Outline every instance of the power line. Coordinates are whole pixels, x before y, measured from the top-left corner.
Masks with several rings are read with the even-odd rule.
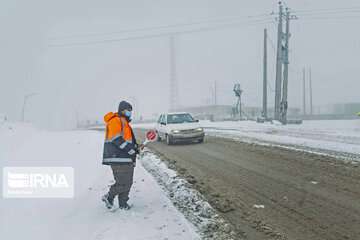
[[[244,24],[248,26],[260,24],[267,24],[270,17],[275,13],[263,14],[244,16],[233,16],[224,18],[216,19],[203,20],[192,22],[176,24],[172,24],[161,26],[137,28],[135,29],[126,29],[124,30],[106,33],[93,33],[50,38],[52,40],[56,40],[86,37],[103,37],[114,34],[128,33],[132,33],[165,29],[180,27],[191,26],[207,23],[219,23],[228,21],[234,19],[231,21],[239,21],[245,18],[254,20],[239,22],[232,22],[216,26],[204,27],[196,29],[177,31],[147,34],[139,36],[135,36],[106,39],[74,42],[66,43],[51,43],[47,46],[54,47],[78,46],[107,43],[130,40],[155,38],[177,34],[185,34],[192,33],[215,30],[223,28],[229,28]],[[360,8],[344,8],[340,9],[327,9],[307,10],[293,11],[300,14],[303,20],[309,21],[314,20],[324,20],[347,19],[360,18],[360,15],[336,16],[328,16],[318,17],[319,12],[323,14],[349,13],[360,13]],[[274,44],[269,37],[272,49],[275,48]]]
[[[340,19],[349,17],[350,18],[355,18],[360,17],[359,12],[360,14],[360,9],[359,7],[355,7],[353,8],[333,9],[324,9],[312,10],[292,11],[302,18],[303,19],[307,20],[309,18],[307,17],[315,17],[310,19],[314,19]]]
[[[138,36],[134,36],[118,38],[106,39],[101,40],[85,41],[78,42],[62,43],[52,43],[47,46],[51,47],[61,47],[80,46],[109,43],[129,40],[144,39],[158,38],[161,37],[182,34],[187,34],[194,33],[211,31],[216,30],[220,30],[228,28],[232,28],[242,26],[254,26],[260,24],[264,24],[271,23],[269,22],[271,21],[263,19],[265,20],[255,20],[246,22],[226,24],[219,25],[217,26],[205,27],[194,29],[189,30],[177,31],[166,32],[154,34],[149,34]]]
[[[216,19],[201,20],[192,22],[181,23],[150,27],[144,27],[132,29],[126,29],[112,32],[102,33],[94,33],[80,34],[64,36],[52,37],[51,36],[50,40],[56,40],[74,38],[103,36],[110,35],[128,33],[140,32],[158,30],[172,28],[189,26],[202,24],[207,23],[219,23],[233,21],[237,21],[249,19],[258,20],[263,20],[270,19],[270,14],[257,14],[259,15],[237,16],[232,16]],[[259,17],[263,17],[259,19],[254,19]]]
[[[339,8],[335,8],[319,9],[312,9],[312,10],[310,9],[298,10],[292,12],[299,14],[297,13],[306,13],[315,12],[313,13],[326,12],[343,11],[347,11],[360,10],[360,6],[353,6],[355,7]]]
[[[191,22],[184,23],[172,24],[160,26],[148,27],[144,27],[132,29],[126,29],[112,32],[102,33],[92,33],[82,34],[63,36],[51,37],[50,40],[56,40],[76,38],[87,37],[93,37],[110,35],[126,33],[133,33],[137,32],[158,30],[172,28],[189,26],[202,24],[207,23],[218,23],[230,21],[239,21],[243,19],[252,19],[262,17],[264,18],[256,20],[266,20],[273,15],[278,13],[273,12],[271,13],[266,13],[254,15],[240,16],[229,16],[220,18],[200,20]],[[324,9],[304,10],[292,11],[300,16],[314,16],[330,14],[353,13],[360,13],[360,5],[359,7],[347,8],[334,8]]]
[[[301,17],[302,22],[303,21],[324,20],[344,20],[359,19],[360,17],[360,15],[354,15],[352,16],[328,16],[320,17],[322,16],[316,17],[318,16],[308,17]]]
[[[355,10],[347,11],[342,11],[326,12],[316,12],[302,13],[298,13],[299,16],[312,16],[317,15],[315,16],[320,15],[329,15],[346,14],[356,14],[360,13],[360,9],[357,10],[353,9]]]

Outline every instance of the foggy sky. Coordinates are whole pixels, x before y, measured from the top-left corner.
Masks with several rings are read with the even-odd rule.
[[[20,119],[24,95],[35,92],[39,94],[28,100],[26,111],[26,119],[44,127],[73,127],[77,116],[81,119],[101,119],[106,112],[116,110],[118,102],[123,99],[131,100],[145,117],[167,110],[169,95],[169,40],[167,36],[151,38],[59,47],[51,46],[57,44],[105,40],[165,32],[170,30],[150,31],[135,33],[113,33],[122,30],[167,25],[227,17],[255,15],[277,11],[277,1],[262,0],[244,1],[233,0],[223,1],[188,0],[176,1],[157,0],[107,1],[74,0],[70,1],[28,1],[2,0],[0,7],[0,31],[0,112],[15,121]],[[276,24],[270,23],[251,26],[246,25],[210,31],[175,35],[177,76],[179,87],[179,104],[183,106],[204,105],[211,103],[213,83],[218,82],[218,104],[233,104],[235,100],[232,91],[233,84],[239,82],[244,90],[244,104],[250,106],[261,106],[263,29],[267,26],[271,41],[276,41]],[[312,66],[314,105],[322,105],[339,102],[360,102],[358,76],[360,48],[359,34],[360,13],[357,18],[334,19],[330,17],[323,19],[300,18],[291,22],[289,90],[289,107],[300,107],[302,100],[302,67]],[[337,1],[333,0],[289,0],[286,4],[294,10],[307,10],[360,7],[358,0]],[[274,88],[275,53],[270,43],[268,47],[270,88]],[[269,88],[269,105],[273,105],[274,99],[273,92]],[[180,27],[171,30],[186,30],[197,27]],[[211,26],[211,24],[202,24],[198,26]]]

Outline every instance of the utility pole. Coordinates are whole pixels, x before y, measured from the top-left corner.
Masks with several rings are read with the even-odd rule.
[[[281,110],[281,122],[284,124],[288,123],[287,122],[287,112],[288,104],[287,100],[288,92],[288,75],[289,55],[289,48],[290,28],[290,12],[288,8],[286,8],[286,28],[285,39],[284,66],[283,92],[281,104],[280,108]]]
[[[239,100],[239,115],[241,121],[242,119],[242,104],[241,95],[240,93]]]
[[[274,115],[274,119],[279,120],[280,120],[280,105],[281,93],[282,73],[282,58],[283,52],[282,48],[283,48],[282,44],[283,26],[283,7],[281,2],[279,2],[279,9],[278,26],[277,47],[276,67],[276,71],[275,92],[275,98]]]
[[[303,69],[303,114],[305,117],[306,113],[306,71],[304,67]]]
[[[264,46],[263,65],[263,105],[262,116],[265,120],[268,119],[267,114],[267,30],[265,27],[264,32]]]
[[[27,100],[31,97],[36,95],[39,93],[33,93],[25,95],[23,100],[22,115],[22,122],[25,122],[25,112]]]
[[[77,109],[75,111],[76,124],[76,128],[79,128],[80,127],[79,118],[79,113]]]
[[[174,35],[170,35],[169,39],[170,55],[170,110],[172,111],[177,109],[178,105],[178,90],[176,74],[176,60],[175,41],[175,37]]]
[[[313,105],[312,90],[312,79],[311,68],[309,68],[309,89],[310,93],[309,91],[310,103],[310,115],[313,115]]]
[[[217,103],[217,83],[218,82],[214,81],[214,104],[216,107]]]
[[[287,124],[287,116],[288,100],[287,102],[288,94],[288,76],[289,54],[289,49],[290,27],[290,20],[297,19],[295,15],[290,15],[290,9],[286,7],[286,14],[283,13],[283,6],[281,0],[279,3],[278,30],[277,48],[276,65],[276,70],[275,93],[274,120],[280,120],[283,124]],[[286,31],[287,32],[283,33],[283,16],[286,20]],[[284,70],[282,69],[284,64]],[[283,46],[283,41],[285,42]]]

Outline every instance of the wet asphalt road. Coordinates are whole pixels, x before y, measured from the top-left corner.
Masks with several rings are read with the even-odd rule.
[[[329,157],[278,148],[238,142],[228,139],[207,136],[204,144],[180,144],[169,146],[164,142],[152,143],[149,147],[167,161],[174,165],[180,174],[189,180],[227,220],[231,222],[240,237],[248,239],[286,239],[323,240],[360,239],[360,166],[336,160]],[[144,136],[143,130],[136,130],[139,136]]]

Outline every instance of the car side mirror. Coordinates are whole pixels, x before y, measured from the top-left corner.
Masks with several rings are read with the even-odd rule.
[[[195,122],[199,122],[198,118],[197,120],[196,118]]]

